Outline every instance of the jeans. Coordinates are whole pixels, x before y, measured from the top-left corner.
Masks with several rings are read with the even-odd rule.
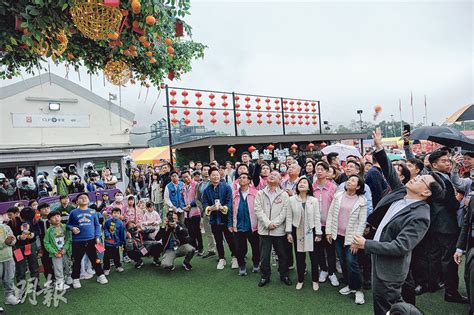
[[[245,267],[245,257],[248,249],[247,240],[250,244],[252,249],[252,257],[253,265],[258,267],[260,260],[259,237],[257,232],[248,231],[246,232],[235,232],[236,246],[236,256],[238,261],[239,267]]]
[[[224,236],[231,252],[231,256],[236,257],[235,246],[233,235],[228,229],[226,225],[211,225],[212,233],[214,237],[216,244],[217,250],[219,257],[219,259],[224,259],[225,255],[224,246],[223,247]]]
[[[350,290],[360,290],[362,286],[362,278],[358,263],[358,253],[354,254],[351,253],[349,245],[344,246],[344,236],[338,235],[335,244],[335,248],[337,253],[340,260],[341,266],[343,272],[343,276],[344,282],[348,285]]]
[[[196,216],[189,218],[185,218],[185,224],[189,232],[190,242],[189,242],[193,247],[199,251],[203,251],[203,242],[200,225],[201,220],[200,216]]]
[[[322,229],[323,235],[322,233],[322,238],[321,242],[315,243],[315,247],[316,255],[318,259],[318,264],[321,270],[328,272],[329,275],[333,275],[336,271],[336,255],[334,241],[333,243],[329,243],[326,238],[325,228],[323,225]]]
[[[272,247],[274,248],[278,257],[278,270],[280,274],[280,277],[287,277],[289,273],[287,244],[288,242],[286,236],[278,236],[260,235],[260,265],[261,275],[263,279],[269,279],[271,274],[271,268],[270,264]]]
[[[96,242],[95,238],[87,241],[72,241],[72,254],[73,264],[72,279],[80,279],[81,262],[84,255],[86,254],[95,270],[97,276],[103,275],[103,270],[100,261],[97,261],[97,254],[95,246]]]
[[[113,259],[114,264],[115,268],[117,268],[121,267],[120,255],[119,251],[119,247],[109,246],[105,246],[105,251],[103,263],[103,269],[106,270],[110,270],[110,259]]]
[[[24,259],[19,262],[16,262],[16,269],[15,274],[17,283],[21,282],[22,280],[26,280],[26,271],[28,267],[30,274],[30,278],[39,278],[38,267],[38,261],[36,251],[37,253],[37,247],[34,241],[31,245],[31,254],[27,256],[25,254],[25,246],[18,246],[17,248],[21,249]]]
[[[185,257],[184,262],[189,263],[191,263],[190,262],[194,255],[194,251],[195,251],[194,247],[189,244],[183,244],[178,247],[177,250],[169,249],[164,252],[161,262],[161,266],[164,268],[168,268],[174,266],[174,262],[177,257]]]
[[[4,296],[7,297],[15,294],[14,291],[14,285],[15,267],[15,263],[13,259],[8,260],[3,262],[0,262],[0,274],[4,289]]]

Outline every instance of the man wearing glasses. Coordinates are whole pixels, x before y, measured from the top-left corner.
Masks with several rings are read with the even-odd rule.
[[[356,235],[351,245],[354,249],[363,249],[368,253],[372,254],[372,286],[374,302],[374,314],[386,314],[394,303],[403,302],[402,289],[408,277],[411,259],[411,253],[413,249],[422,239],[426,233],[430,224],[430,203],[443,197],[444,182],[437,174],[425,175],[412,179],[404,186],[400,180],[394,168],[383,149],[380,128],[377,128],[373,135],[376,150],[374,155],[379,163],[385,177],[392,188],[392,192],[382,198],[373,213],[368,219],[369,224],[377,228],[373,240],[367,240],[363,237]]]

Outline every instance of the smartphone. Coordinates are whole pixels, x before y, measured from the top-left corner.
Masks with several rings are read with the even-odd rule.
[[[219,199],[216,199],[215,201],[215,205],[218,206],[222,205],[221,204]]]
[[[454,148],[454,153],[457,154],[461,154],[462,149],[460,148],[462,147],[458,146]]]
[[[410,133],[411,131],[411,126],[408,124],[404,124],[403,129],[404,132],[406,132]]]

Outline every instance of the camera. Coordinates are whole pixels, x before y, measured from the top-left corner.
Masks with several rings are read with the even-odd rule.
[[[168,219],[169,223],[173,223],[174,221],[174,217],[173,219],[174,212],[172,211],[168,211],[166,217]]]

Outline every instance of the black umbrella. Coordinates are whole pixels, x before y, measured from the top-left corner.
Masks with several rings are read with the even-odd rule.
[[[471,139],[465,136],[464,134],[460,133],[458,135],[451,133],[439,133],[439,134],[428,137],[428,141],[432,141],[451,148],[456,147],[460,147],[466,151],[474,151],[474,140]]]
[[[455,135],[456,136],[460,137],[464,135],[463,134],[457,130],[450,127],[444,126],[427,126],[423,127],[420,127],[413,130],[410,134],[410,139],[413,140],[428,140],[429,137],[438,135],[442,133],[445,134],[452,134],[454,138]]]

